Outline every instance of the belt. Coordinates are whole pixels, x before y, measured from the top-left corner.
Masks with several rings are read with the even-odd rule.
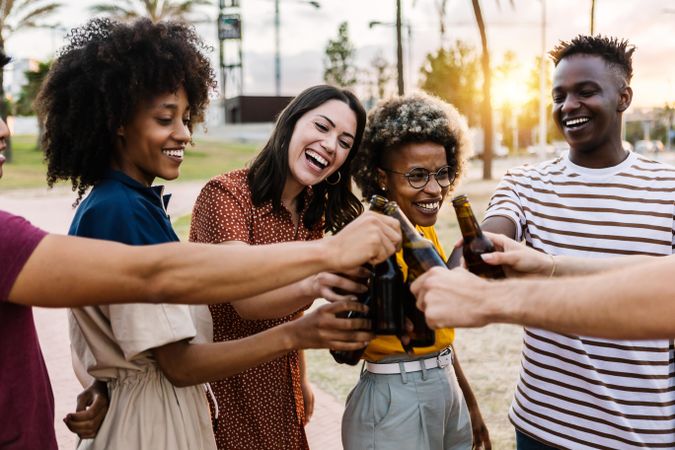
[[[376,374],[397,374],[403,372],[415,372],[429,369],[440,368],[444,368],[452,364],[452,352],[450,348],[446,348],[437,355],[431,358],[416,360],[412,361],[385,363],[375,363],[367,362],[365,367],[367,371]]]

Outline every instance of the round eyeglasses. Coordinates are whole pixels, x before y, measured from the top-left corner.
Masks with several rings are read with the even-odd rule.
[[[389,169],[381,169],[387,172],[403,175],[407,180],[410,186],[416,189],[423,189],[428,183],[432,175],[441,188],[446,188],[450,186],[457,175],[452,170],[451,166],[447,165],[440,168],[436,172],[431,172],[424,168],[414,168],[406,172],[400,172]]]

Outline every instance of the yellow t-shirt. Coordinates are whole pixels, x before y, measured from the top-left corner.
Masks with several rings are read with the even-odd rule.
[[[377,336],[368,346],[362,358],[372,362],[377,361],[386,356],[397,354],[405,353],[399,340],[396,336]],[[437,352],[449,346],[454,341],[454,329],[448,328],[435,330],[435,345],[428,347],[414,348],[415,355],[422,355]],[[421,232],[424,237],[432,242],[439,253],[443,260],[447,259],[446,255],[439,241],[434,227],[423,227],[417,226],[416,228]],[[398,264],[401,268],[404,278],[407,279],[407,271],[408,267],[403,258],[403,253],[401,249],[396,255]]]

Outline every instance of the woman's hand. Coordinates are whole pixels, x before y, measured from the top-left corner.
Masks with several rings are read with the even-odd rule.
[[[366,279],[370,275],[370,271],[363,267],[357,267],[357,268],[338,274],[326,272],[322,272],[304,279],[301,282],[301,288],[307,297],[314,299],[319,298],[323,298],[330,302],[334,302],[344,300],[350,300],[354,301],[357,299],[356,295],[367,291],[367,285],[353,280]]]
[[[491,450],[491,443],[489,433],[481,414],[479,407],[477,403],[467,404],[469,411],[471,420],[473,436],[473,444],[472,448],[477,450],[482,449],[487,450]]]
[[[310,382],[304,376],[301,383],[302,396],[303,394],[304,412],[303,425],[306,426],[309,422],[313,414],[315,399],[312,387]]]
[[[306,313],[301,317],[284,325],[292,327],[291,334],[293,341],[292,347],[296,349],[325,348],[348,351],[360,349],[367,345],[375,336],[369,331],[371,327],[370,320],[361,318],[340,318],[335,315],[352,311],[366,314],[368,309],[365,305],[352,301],[339,301],[324,305],[310,312]]]
[[[77,434],[82,439],[87,439],[95,437],[106,415],[109,403],[107,386],[104,382],[96,380],[77,396],[76,412],[68,414],[63,420],[66,425],[72,432]]]

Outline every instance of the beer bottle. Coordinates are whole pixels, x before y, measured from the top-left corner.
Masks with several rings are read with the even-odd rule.
[[[373,326],[373,332],[378,335],[395,335],[400,336],[405,333],[405,316],[403,308],[403,303],[404,299],[402,290],[403,282],[403,276],[394,254],[383,262],[375,266],[372,282],[371,315]]]
[[[341,364],[356,365],[359,361],[365,351],[366,347],[360,349],[347,351],[345,350],[330,350],[330,353],[333,357],[335,361]],[[369,289],[365,292],[358,295],[357,300],[361,303],[371,308],[372,298],[371,292],[372,290],[372,276],[369,285]],[[359,312],[350,311],[343,317],[350,318],[356,318],[371,317],[370,311],[367,316]]]
[[[364,348],[351,351],[344,351],[330,350],[330,352],[336,362],[343,364],[356,365],[365,351],[365,346]],[[369,287],[367,291],[358,295],[356,300],[370,308],[372,301],[373,278],[372,276],[365,280]],[[370,204],[370,210],[377,212],[382,213],[387,202],[385,197],[375,195],[371,197]],[[345,314],[339,316],[349,318],[361,318],[366,317],[372,319],[372,312],[369,312],[367,316],[353,311],[350,311]]]
[[[483,278],[496,279],[505,278],[505,274],[501,266],[496,266],[488,264],[479,256],[485,253],[490,253],[495,251],[494,245],[483,233],[475,217],[466,195],[461,195],[453,198],[453,203],[463,238],[463,256],[468,270],[473,273]]]
[[[432,242],[422,237],[406,216],[401,211],[396,202],[390,201],[385,207],[385,214],[395,218],[399,221],[403,236],[403,257],[408,267],[407,285],[419,276],[431,268],[436,266],[445,267],[445,263],[436,250]],[[414,297],[409,291],[409,286],[406,285],[404,307],[406,315],[411,321],[413,325],[413,333],[410,344],[414,347],[425,347],[433,345],[435,341],[435,332],[428,327],[424,315],[416,306],[416,301]]]

